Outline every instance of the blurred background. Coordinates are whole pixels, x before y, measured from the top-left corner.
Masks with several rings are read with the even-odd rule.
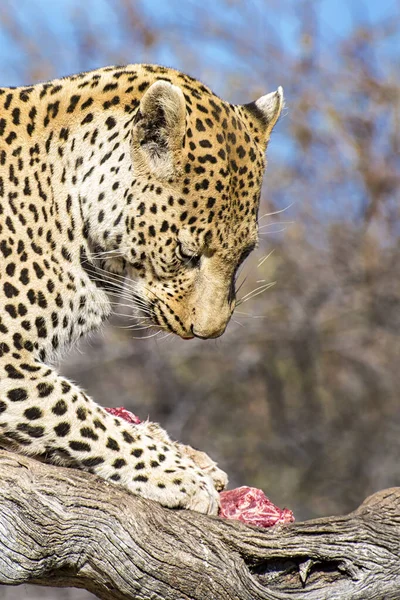
[[[219,340],[186,342],[161,335],[148,339],[126,328],[129,323],[117,314],[103,332],[69,355],[61,368],[104,406],[125,406],[143,418],[159,421],[173,437],[209,452],[229,474],[231,486],[248,485],[262,488],[277,505],[292,508],[298,520],[349,511],[376,490],[400,484],[400,239],[400,7],[396,0],[152,0],[0,0],[0,86],[17,86],[111,64],[149,62],[170,65],[201,79],[228,102],[248,102],[282,84],[288,105],[271,138],[260,216],[260,245],[242,267],[240,297],[244,298],[224,336]],[[38,598],[84,600],[94,597],[79,590],[50,590],[27,586],[15,589],[0,587],[0,599]],[[274,286],[257,296],[258,287],[273,281]]]

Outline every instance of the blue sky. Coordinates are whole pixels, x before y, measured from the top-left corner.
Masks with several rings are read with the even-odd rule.
[[[216,93],[233,102],[246,102],[283,84],[289,108],[276,131],[269,155],[271,165],[288,165],[300,156],[301,150],[295,146],[295,139],[290,130],[293,102],[297,94],[295,66],[291,69],[287,59],[283,70],[277,57],[270,59],[275,46],[293,58],[293,65],[303,51],[300,34],[304,6],[312,6],[317,33],[314,52],[320,65],[319,74],[326,87],[321,90],[321,79],[307,81],[303,84],[327,97],[335,93],[333,103],[345,110],[368,110],[368,106],[357,106],[351,82],[354,73],[344,73],[348,83],[341,89],[334,86],[335,73],[343,74],[347,66],[341,63],[340,45],[353,30],[382,22],[397,27],[384,43],[377,44],[372,58],[378,69],[387,69],[380,77],[397,77],[400,54],[400,6],[397,0],[227,0],[131,0],[131,6],[139,9],[138,14],[145,27],[150,24],[157,34],[152,43],[146,45],[141,28],[127,27],[116,9],[120,0],[0,0],[0,86],[22,85],[115,63],[144,62],[162,63],[188,72],[211,86]],[[356,166],[348,160],[348,182],[340,191],[357,213],[357,207],[362,205],[364,192],[357,178]],[[330,217],[332,212],[343,215],[343,209],[337,201],[338,191],[333,187],[324,191],[324,202],[320,205]],[[291,188],[275,191],[275,202],[287,205],[300,194],[295,180]],[[227,32],[234,37],[234,44],[223,37]],[[14,19],[11,23],[14,34],[10,35],[10,15]],[[323,161],[323,154],[314,158]],[[85,32],[89,32],[89,40],[85,39]],[[137,30],[137,38],[130,33]]]
[[[199,40],[191,39],[190,32],[191,23],[196,22],[200,11],[206,14],[212,12],[219,23],[239,31],[245,21],[257,40],[261,41],[273,35],[282,40],[287,50],[296,53],[298,49],[298,9],[302,4],[301,0],[249,0],[244,3],[231,2],[228,11],[225,4],[216,0],[185,0],[147,0],[138,2],[132,4],[140,5],[148,22],[156,24],[161,32],[160,41],[145,53],[132,51],[132,62],[147,61],[160,62],[181,68],[184,63],[184,50],[202,52],[206,60],[219,62],[221,66],[243,68],[240,57],[232,55],[226,46],[208,38],[204,30],[206,44],[193,48]],[[45,46],[49,32],[58,42],[47,49],[48,61],[56,63],[55,74],[59,76],[99,66],[89,55],[86,62],[78,57],[73,37],[77,26],[77,14],[84,14],[93,31],[117,54],[121,42],[118,21],[114,12],[112,0],[19,0],[2,0],[2,11],[11,9],[17,21],[22,38],[25,31],[39,45]],[[394,0],[315,0],[312,5],[316,11],[318,21],[323,37],[322,43],[328,45],[337,43],[354,28],[366,23],[373,23],[399,14],[399,3]],[[24,58],[17,46],[7,33],[4,26],[0,24],[0,85],[22,85],[23,73],[19,67]],[[178,29],[182,32],[183,46],[180,54],[173,51],[170,41],[171,33]],[[396,39],[399,47],[390,49],[396,52],[400,51],[400,40]]]

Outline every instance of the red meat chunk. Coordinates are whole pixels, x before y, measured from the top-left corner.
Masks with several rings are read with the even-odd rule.
[[[136,416],[136,415],[122,407],[113,408],[105,407],[105,410],[109,413],[115,416],[122,418],[130,423],[135,424],[140,424],[141,422],[140,418]]]
[[[219,516],[224,518],[240,520],[245,523],[259,527],[269,527],[278,524],[289,523],[294,521],[294,517],[292,511],[286,508],[281,509],[274,505],[266,496],[262,490],[245,486],[231,490],[221,492],[220,495],[221,506]]]
[[[220,509],[219,516],[223,518],[240,520],[245,523],[259,527],[270,527],[277,524],[289,523],[294,521],[294,517],[292,511],[286,508],[280,509],[271,502],[261,489],[244,486],[232,490],[220,492]],[[123,407],[105,408],[106,411],[115,416],[122,418],[132,424],[141,424],[141,419]]]

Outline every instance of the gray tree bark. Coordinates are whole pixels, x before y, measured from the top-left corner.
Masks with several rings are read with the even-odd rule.
[[[400,488],[387,489],[369,498],[350,515],[325,518],[263,530],[186,511],[173,511],[137,497],[92,475],[72,469],[52,466],[10,452],[0,451],[0,583],[12,585],[31,583],[57,587],[74,587],[85,588],[103,600],[280,600],[287,599],[394,600],[400,598]]]

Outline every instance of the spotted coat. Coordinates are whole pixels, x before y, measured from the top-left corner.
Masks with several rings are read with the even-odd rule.
[[[257,215],[266,144],[283,105],[281,90],[239,107],[222,101],[200,82],[178,71],[151,65],[132,65],[125,67],[110,67],[28,87],[0,88],[0,444],[54,462],[85,469],[171,507],[184,507],[215,514],[218,504],[216,477],[211,476],[153,423],[132,427],[107,413],[74,384],[58,374],[53,362],[83,335],[98,328],[111,315],[113,296],[118,294],[137,311],[139,320],[186,338],[221,336],[235,307],[235,275],[238,267],[257,243]]]

